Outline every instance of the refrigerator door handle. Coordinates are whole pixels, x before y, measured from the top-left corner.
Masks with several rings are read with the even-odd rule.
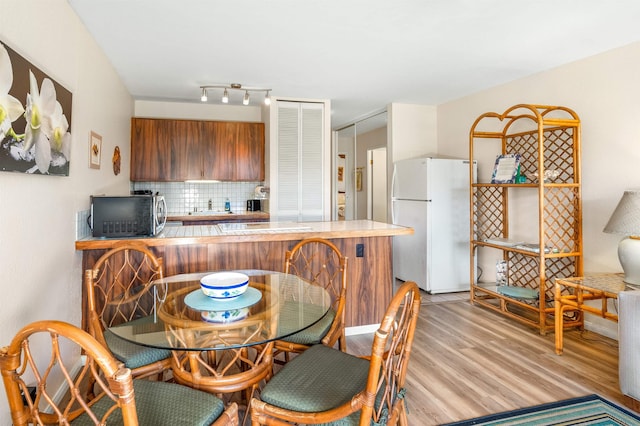
[[[396,224],[395,215],[395,200],[392,199],[391,204],[391,222],[392,224]]]
[[[393,170],[391,182],[392,191],[391,192],[391,198],[394,199],[395,199],[395,195],[396,189],[395,185],[396,177],[396,167],[394,164]]]
[[[392,191],[391,192],[391,222],[392,224],[396,224],[395,217],[395,193],[396,187],[395,189],[396,171],[396,167],[394,164],[391,182]]]

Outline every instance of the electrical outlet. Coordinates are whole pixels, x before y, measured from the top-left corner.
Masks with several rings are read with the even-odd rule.
[[[27,389],[30,396],[31,401],[34,401],[36,397],[37,391],[37,390],[36,386],[28,386]],[[24,395],[24,392],[21,392],[22,399],[23,403],[25,406],[28,405],[27,401]]]
[[[364,257],[364,244],[357,244],[356,247],[356,257]]]

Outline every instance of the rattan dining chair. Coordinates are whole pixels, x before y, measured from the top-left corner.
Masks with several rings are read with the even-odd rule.
[[[28,325],[19,331],[8,346],[0,349],[0,369],[9,404],[13,425],[20,426],[29,424],[92,425],[102,424],[131,426],[140,425],[166,426],[187,425],[238,425],[238,406],[232,403],[225,409],[224,403],[215,396],[172,383],[133,379],[131,371],[114,358],[109,351],[88,333],[70,324],[59,321],[39,321]],[[96,389],[92,392],[86,392],[83,388],[92,382]],[[85,358],[84,364],[74,368],[79,363],[81,351]],[[36,389],[30,393],[31,385]]]
[[[312,345],[320,343],[332,347],[337,343],[344,353],[347,349],[345,331],[345,310],[347,287],[347,259],[333,243],[325,239],[319,238],[308,238],[299,242],[285,254],[285,273],[296,275],[315,285],[323,287],[328,293],[332,301],[330,310],[319,322],[308,328],[275,343],[276,353],[285,353],[285,360],[289,361],[289,353],[301,353]],[[296,315],[296,312],[288,312],[285,305],[281,311],[281,315]],[[313,294],[307,293],[296,297],[307,298],[312,298]]]
[[[203,320],[200,313],[186,308],[180,301],[187,294],[193,291],[193,287],[185,287],[168,294],[158,313],[165,325],[169,338],[174,346],[171,358],[171,367],[174,380],[178,383],[214,394],[225,400],[229,400],[238,392],[243,393],[242,397],[247,404],[260,386],[272,376],[273,347],[274,342],[268,338],[273,335],[277,322],[272,320],[269,308],[265,308],[262,314],[250,315],[246,318],[228,322],[210,323]],[[263,296],[254,306],[271,303],[272,297],[268,294],[269,289],[262,286]],[[252,286],[261,286],[252,282]]]
[[[87,294],[89,332],[128,368],[132,370],[133,376],[137,378],[159,375],[170,368],[170,351],[147,347],[126,341],[114,335],[108,328],[127,322],[135,321],[141,325],[154,319],[156,305],[156,301],[165,295],[155,295],[153,281],[163,277],[162,259],[158,258],[144,245],[127,241],[115,246],[100,257],[91,269],[85,270],[85,290]]]
[[[420,306],[419,290],[415,282],[406,282],[399,289],[393,298],[374,337],[370,357],[357,357],[323,345],[315,345],[294,358],[275,374],[262,391],[260,399],[252,399],[250,407],[252,425],[316,424],[365,425],[409,425],[404,397],[405,391],[405,379]]]

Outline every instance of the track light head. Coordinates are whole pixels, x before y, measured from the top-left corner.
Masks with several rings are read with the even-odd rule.
[[[250,101],[250,92],[265,92],[264,104],[269,106],[271,102],[270,95],[271,88],[251,87],[247,86],[245,87],[238,83],[232,83],[230,84],[213,84],[200,86],[201,90],[201,101],[206,102],[208,98],[208,91],[215,89],[223,89],[224,91],[221,100],[223,104],[229,104],[229,91],[240,90],[245,91],[242,101],[243,105],[249,105]]]

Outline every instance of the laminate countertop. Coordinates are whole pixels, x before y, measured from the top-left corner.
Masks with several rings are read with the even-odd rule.
[[[139,241],[150,247],[197,244],[213,244],[243,242],[276,241],[284,241],[314,237],[333,239],[365,237],[379,237],[414,234],[412,228],[367,220],[348,221],[304,222],[266,222],[244,223],[226,223],[214,225],[165,226],[164,231],[154,237],[146,237],[126,238],[126,240],[134,240]],[[125,239],[113,238],[97,238],[89,237],[75,242],[76,250],[108,249]]]

